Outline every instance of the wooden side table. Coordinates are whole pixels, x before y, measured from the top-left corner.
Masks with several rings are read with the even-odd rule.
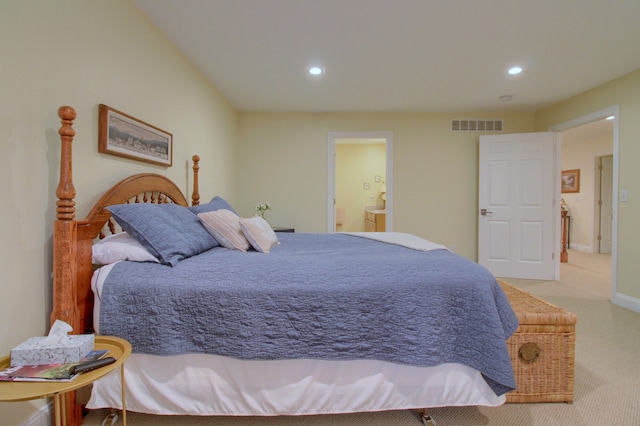
[[[289,227],[273,227],[271,228],[275,231],[273,232],[280,232],[295,233],[295,228]]]
[[[84,373],[73,380],[68,382],[0,382],[0,401],[23,401],[50,397],[54,397],[55,425],[60,426],[67,424],[64,396],[66,393],[86,386],[101,378],[119,366],[121,367],[122,397],[122,414],[123,424],[126,425],[126,412],[124,366],[125,361],[131,353],[132,349],[130,343],[121,338],[109,336],[95,336],[95,350],[109,349],[107,356],[116,358],[116,362],[112,364]],[[10,356],[0,357],[0,369],[7,369],[10,365]]]

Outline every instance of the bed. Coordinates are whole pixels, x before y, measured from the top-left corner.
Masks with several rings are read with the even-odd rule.
[[[190,207],[176,184],[157,174],[142,174],[126,178],[104,193],[84,220],[76,221],[71,165],[74,111],[71,107],[60,107],[61,167],[54,237],[54,304],[51,318],[69,322],[77,332],[92,331],[128,339],[134,351],[126,363],[127,409],[154,414],[261,416],[325,414],[470,405],[499,406],[516,386],[506,342],[519,324],[497,280],[483,268],[438,245],[407,234],[391,233],[320,234],[274,233],[260,217],[239,219],[232,207],[219,197],[200,205],[198,190],[198,157],[194,156],[194,192]],[[119,375],[110,375],[95,383],[87,408],[121,408]],[[96,262],[96,246],[105,247],[107,240],[122,238],[143,251],[142,259],[133,255]],[[72,413],[71,424],[80,424],[81,413],[72,394],[67,401],[67,413]]]

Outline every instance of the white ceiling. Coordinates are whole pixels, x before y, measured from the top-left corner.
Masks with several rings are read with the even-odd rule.
[[[640,0],[233,0],[132,0],[239,111],[404,111],[488,112],[501,111],[535,111],[640,68]],[[313,78],[306,74],[307,67],[317,63],[326,69],[324,76]],[[525,71],[517,77],[508,77],[505,70],[514,65],[521,65]],[[501,95],[513,95],[511,102],[501,102]]]

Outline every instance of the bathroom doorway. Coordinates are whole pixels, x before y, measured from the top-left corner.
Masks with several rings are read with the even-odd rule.
[[[385,230],[390,232],[392,211],[392,176],[391,169],[392,135],[388,132],[329,132],[329,139],[328,228],[328,232],[361,232],[372,229],[371,220],[378,220],[378,231]]]

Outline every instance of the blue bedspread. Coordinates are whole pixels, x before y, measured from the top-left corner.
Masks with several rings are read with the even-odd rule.
[[[121,262],[114,267],[104,285],[101,296],[100,330],[102,334],[119,336],[130,341],[134,352],[159,355],[172,355],[188,353],[208,353],[250,360],[267,360],[300,358],[333,360],[372,359],[419,366],[430,366],[446,363],[461,363],[479,370],[498,396],[514,389],[516,384],[505,340],[517,329],[518,322],[502,290],[492,275],[481,266],[446,250],[423,252],[343,234],[292,234],[280,233],[281,244],[267,254],[215,248],[170,267],[151,263]]]

